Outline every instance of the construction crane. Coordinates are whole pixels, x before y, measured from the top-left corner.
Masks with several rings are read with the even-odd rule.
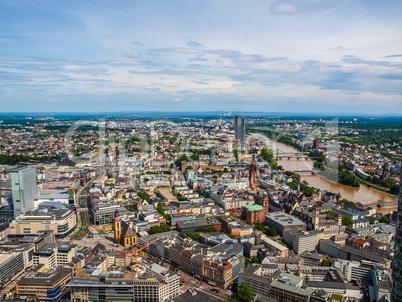
[[[138,249],[136,245],[134,252],[132,254],[128,255],[128,258],[131,258],[134,254],[135,256],[135,270],[138,274],[138,253],[150,245],[160,239],[158,237],[147,244],[142,247],[143,248]]]

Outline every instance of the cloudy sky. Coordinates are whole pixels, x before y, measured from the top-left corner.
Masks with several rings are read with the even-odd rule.
[[[218,111],[311,112],[402,113],[402,1],[388,0],[300,0],[294,1],[242,0],[122,1],[89,0],[81,1],[1,0],[0,8],[0,112],[49,111],[74,112],[101,111]]]

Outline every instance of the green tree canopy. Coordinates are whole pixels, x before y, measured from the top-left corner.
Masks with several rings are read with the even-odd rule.
[[[253,295],[251,290],[249,286],[246,282],[242,282],[238,288],[238,296],[240,299],[240,301],[248,302],[253,300]]]
[[[199,240],[199,234],[195,234],[189,231],[187,231],[186,233],[186,237],[187,236],[192,239],[198,242]]]
[[[350,218],[346,216],[343,216],[342,219],[342,225],[343,225],[351,229],[353,228],[353,220]]]
[[[161,224],[160,226],[155,226],[151,227],[149,231],[147,232],[150,234],[155,234],[171,231],[171,227],[165,224]]]
[[[320,262],[320,266],[330,267],[332,264],[332,260],[330,259],[324,259]]]
[[[389,224],[390,223],[390,219],[388,217],[384,216],[382,217],[381,217],[379,221],[380,223],[384,223]]]
[[[254,224],[254,228],[260,231],[264,232],[265,230],[264,225],[260,222],[255,222]]]
[[[266,229],[266,233],[268,236],[272,236],[273,237],[278,236],[278,234],[275,228],[271,227]]]

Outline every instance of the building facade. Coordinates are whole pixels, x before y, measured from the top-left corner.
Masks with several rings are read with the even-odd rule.
[[[245,141],[245,127],[246,121],[245,117],[241,117],[236,115],[234,116],[235,120],[235,137],[242,145]]]
[[[18,169],[12,170],[11,175],[12,189],[12,193],[14,209],[14,217],[16,217],[22,213],[26,211],[32,210],[35,206],[35,200],[37,197],[37,190],[36,169],[34,168],[24,167]]]
[[[395,240],[395,256],[393,264],[393,273],[392,277],[393,281],[392,292],[391,300],[395,302],[402,301],[402,249],[401,251],[402,245],[402,171],[401,169],[400,180],[400,188],[398,204],[397,219],[396,233]]]

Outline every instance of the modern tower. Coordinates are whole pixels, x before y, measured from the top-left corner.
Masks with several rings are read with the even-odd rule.
[[[37,197],[37,191],[36,168],[25,167],[21,168],[12,170],[11,174],[12,188],[12,192],[14,211],[14,217],[16,217],[20,214],[35,208],[35,200]]]
[[[234,115],[235,121],[235,138],[242,144],[244,144],[245,140],[245,124],[246,122],[245,117],[241,117],[236,115]]]
[[[315,136],[313,143],[313,148],[317,153],[319,150],[319,146],[320,140],[318,136]]]
[[[391,301],[396,302],[402,301],[402,170],[401,168],[400,177],[400,185],[398,205],[397,220],[396,232],[395,241],[395,255],[393,263],[393,268],[392,275],[393,283],[391,297]]]

